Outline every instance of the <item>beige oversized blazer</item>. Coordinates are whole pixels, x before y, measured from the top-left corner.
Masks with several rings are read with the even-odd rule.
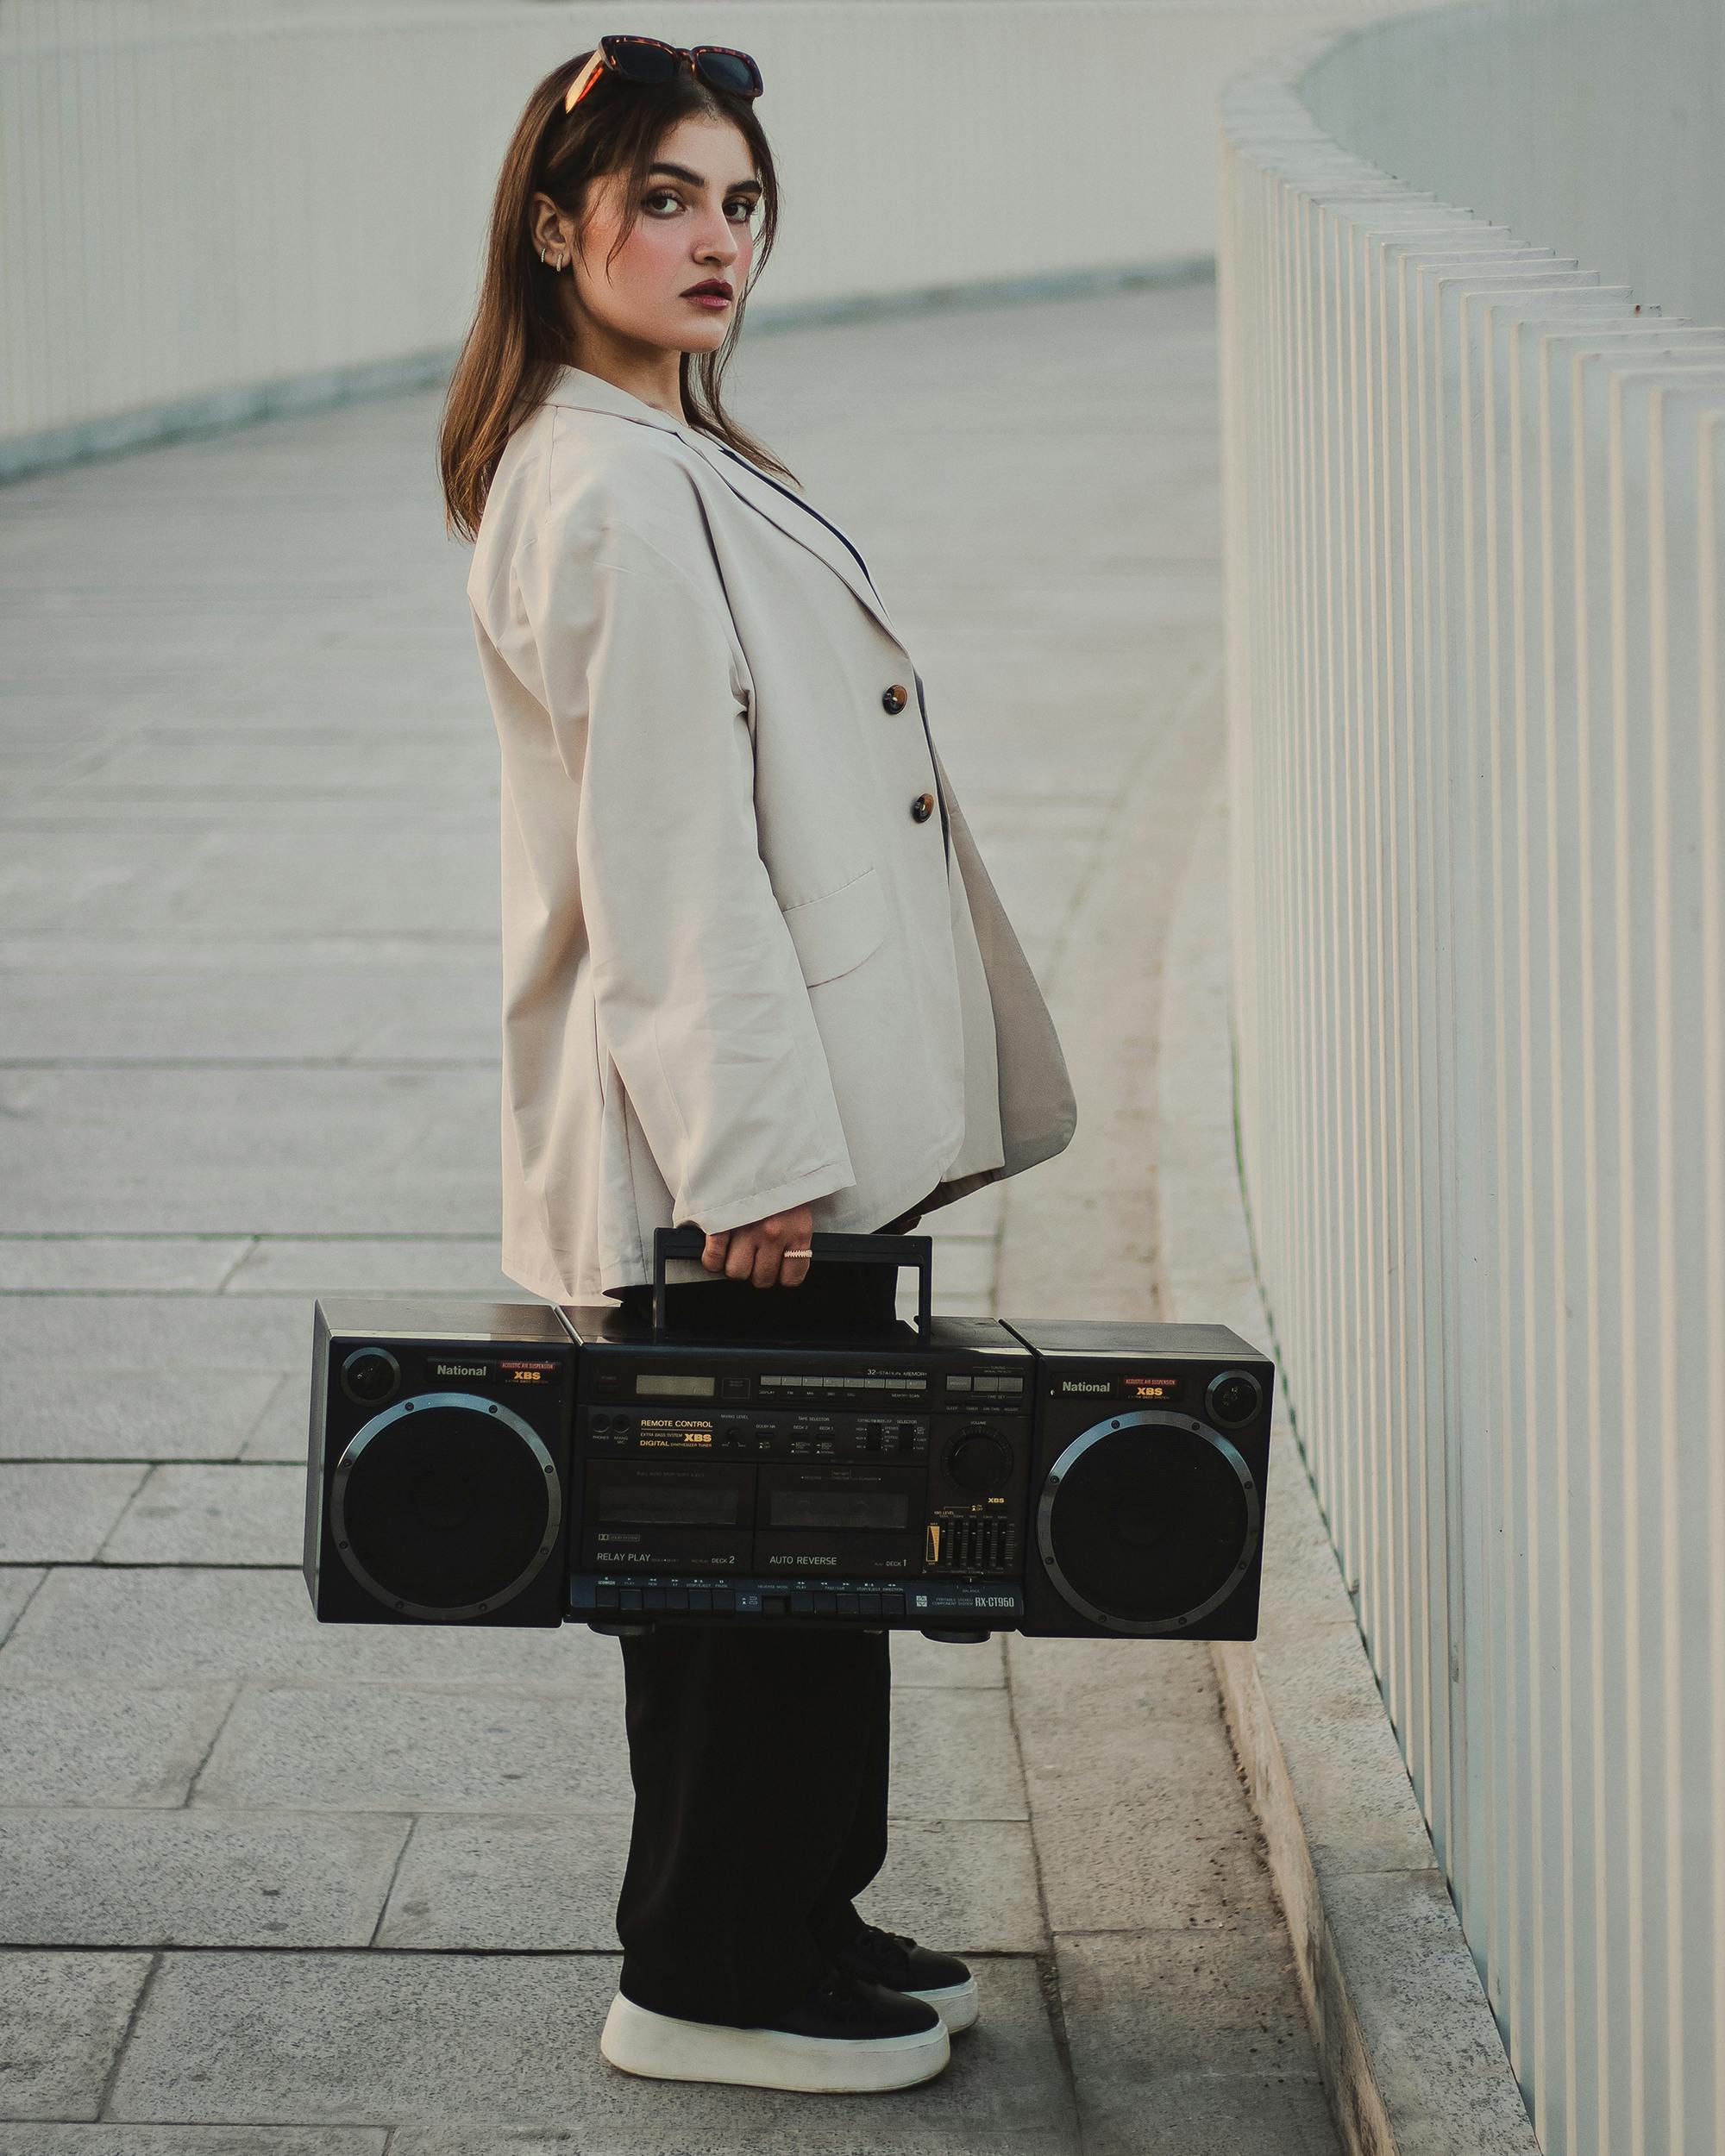
[[[807,1202],[818,1231],[869,1232],[1057,1154],[1075,1131],[1075,1101],[1052,1022],[934,750],[913,661],[850,542],[795,491],[715,440],[593,373],[566,367],[511,436],[490,488],[467,586],[502,753],[502,1270],[550,1301],[579,1304],[650,1278],[654,1227],[692,1222],[712,1232]],[[697,1260],[674,1260],[668,1280],[710,1280]]]

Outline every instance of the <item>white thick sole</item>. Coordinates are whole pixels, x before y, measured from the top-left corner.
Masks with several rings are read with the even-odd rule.
[[[979,2015],[979,1989],[973,1974],[963,1984],[936,1990],[918,1989],[905,1994],[927,2002],[938,2009],[950,2034],[966,2030],[974,2025]]]
[[[599,2050],[608,2062],[623,2071],[649,2078],[715,2082],[818,2092],[870,2092],[906,2087],[932,2078],[946,2066],[950,2053],[944,2019],[930,2030],[862,2040],[819,2038],[765,2028],[741,2028],[660,2015],[635,2004],[618,1992],[613,1999],[600,2036]]]

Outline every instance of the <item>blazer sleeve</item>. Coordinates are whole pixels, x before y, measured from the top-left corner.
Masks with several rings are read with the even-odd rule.
[[[716,577],[717,600],[680,561],[618,520],[567,520],[543,528],[515,564],[520,601],[533,638],[559,756],[578,787],[574,849],[599,1037],[620,1075],[674,1203],[674,1218],[712,1233],[848,1187],[856,1180],[824,1050],[794,945],[758,847],[748,669]]]

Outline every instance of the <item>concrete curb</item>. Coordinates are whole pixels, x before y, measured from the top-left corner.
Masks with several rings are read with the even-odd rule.
[[[1260,1634],[1257,1643],[1219,1643],[1213,1650],[1232,1734],[1290,1930],[1320,2067],[1348,2150],[1361,2156],[1538,2156],[1539,2147],[1386,1714],[1282,1392],[1279,1369]],[[1156,1130],[1164,1285],[1173,1319],[1226,1323],[1273,1355],[1273,1331],[1258,1284],[1235,1147],[1230,993],[1226,787],[1220,784],[1198,828],[1181,898],[1170,931],[1163,977]]]
[[[87,461],[290,416],[446,384],[460,352],[456,344],[421,352],[223,389],[0,441],[0,486]],[[759,302],[748,316],[750,333],[789,330],[816,323],[964,306],[985,306],[1080,297],[1107,290],[1214,280],[1214,256],[1209,254],[875,293],[862,293],[804,302]]]

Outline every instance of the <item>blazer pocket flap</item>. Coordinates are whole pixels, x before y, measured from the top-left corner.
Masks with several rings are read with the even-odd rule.
[[[886,900],[876,870],[871,867],[858,877],[827,893],[784,910],[784,917],[796,950],[806,984],[812,986],[850,971],[878,947],[884,937],[887,923]]]

